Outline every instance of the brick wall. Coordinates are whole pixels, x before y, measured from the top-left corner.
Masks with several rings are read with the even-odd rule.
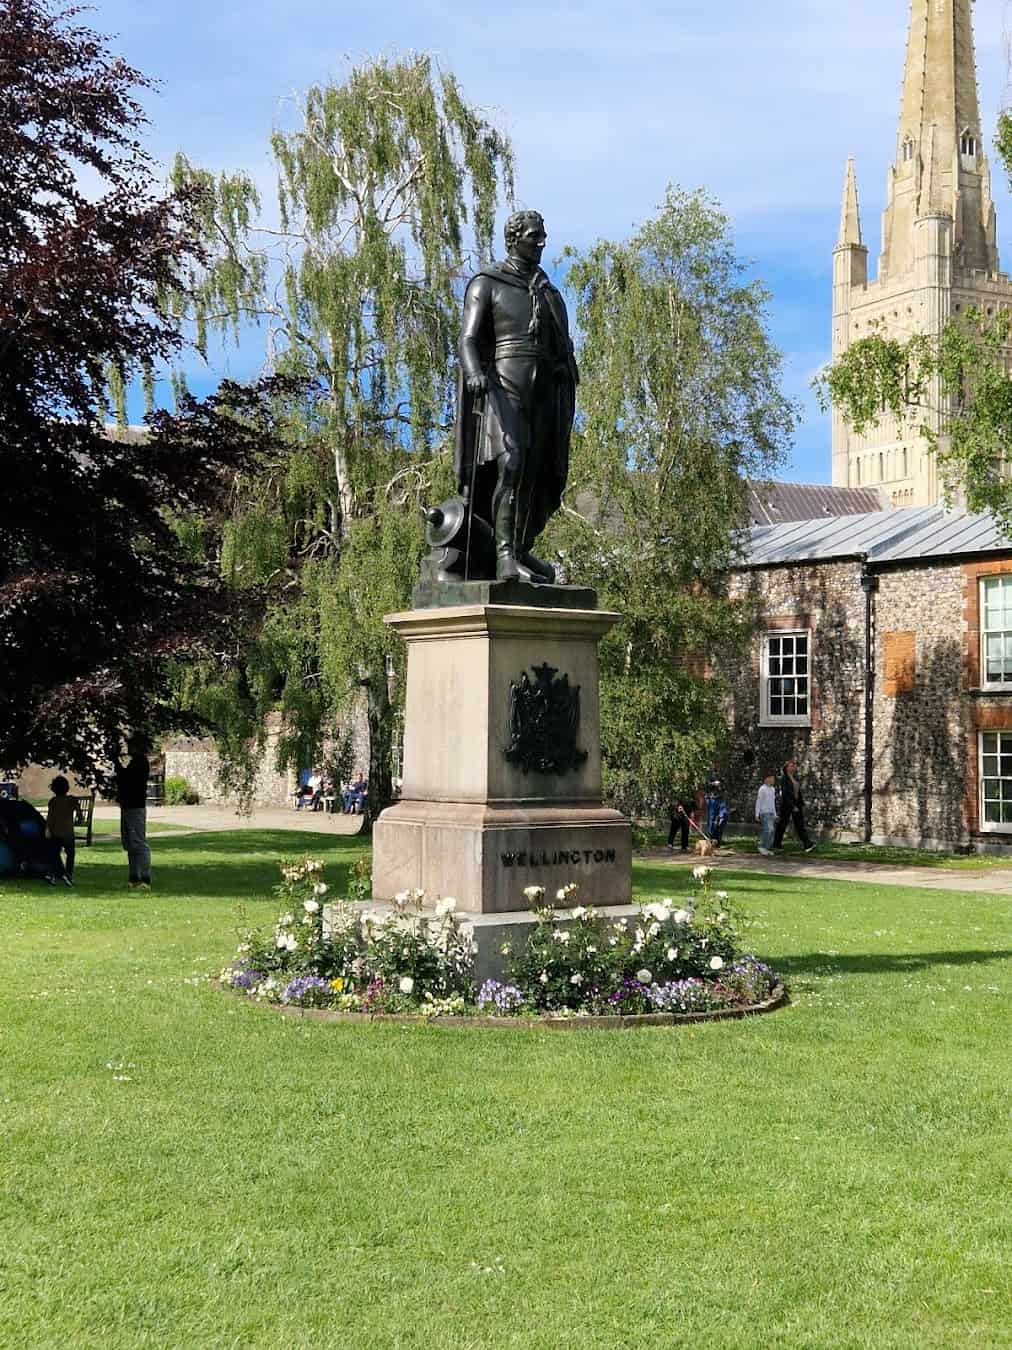
[[[982,577],[1012,573],[1012,559],[970,562],[962,567],[964,623],[963,656],[966,687],[969,691],[969,732],[967,737],[965,767],[967,782],[967,823],[971,836],[987,843],[999,843],[1006,839],[1012,846],[1012,836],[981,829],[978,742],[979,733],[986,731],[1012,731],[1012,691],[982,690],[980,614],[980,581]]]

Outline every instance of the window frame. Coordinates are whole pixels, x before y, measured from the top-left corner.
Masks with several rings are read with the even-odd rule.
[[[1012,572],[990,574],[978,577],[979,653],[979,680],[981,689],[995,691],[1012,691],[1012,669],[1007,680],[988,680],[987,641],[988,636],[999,632],[1012,637],[1012,628],[991,629],[987,628],[987,607],[986,598],[988,585],[998,582],[1004,583],[1003,588],[1012,591]]]
[[[787,727],[808,728],[812,727],[813,685],[813,633],[811,628],[766,629],[761,636],[759,683],[759,727]],[[804,637],[807,641],[806,659],[807,667],[804,678],[807,684],[807,712],[803,714],[774,714],[769,711],[769,691],[771,678],[770,673],[770,639],[782,639],[788,637]]]
[[[995,754],[999,763],[999,772],[996,778],[989,776],[992,781],[1012,783],[1012,775],[1007,779],[1003,778],[1000,772],[1000,761],[1003,756],[1002,745],[1002,737],[1007,738],[1008,746],[1007,756],[1012,757],[1012,727],[1006,729],[986,730],[978,730],[977,745],[978,787],[977,796],[978,818],[978,831],[982,833],[1012,835],[1012,820],[1005,822],[990,822],[986,820],[985,801],[984,745],[986,737],[991,736],[997,737]]]

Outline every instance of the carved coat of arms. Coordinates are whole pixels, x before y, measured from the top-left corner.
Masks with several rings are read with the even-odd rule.
[[[587,752],[577,748],[580,713],[580,686],[570,686],[568,674],[556,679],[557,670],[546,663],[532,669],[533,681],[526,671],[510,685],[509,736],[504,752],[507,761],[518,766],[526,773],[531,770],[546,774],[562,774],[580,767],[587,758]]]

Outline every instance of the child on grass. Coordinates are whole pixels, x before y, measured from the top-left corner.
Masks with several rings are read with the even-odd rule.
[[[77,807],[75,799],[69,796],[69,780],[60,774],[51,781],[50,787],[54,795],[48,803],[47,822],[47,834],[55,846],[56,858],[61,861],[58,874],[67,886],[72,886],[75,857],[75,841],[74,826]]]

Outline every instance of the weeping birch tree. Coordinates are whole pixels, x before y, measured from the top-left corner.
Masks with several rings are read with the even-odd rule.
[[[581,255],[569,250],[567,281],[574,293],[581,348],[580,418],[563,510],[549,530],[570,579],[598,587],[603,605],[623,612],[623,622],[601,643],[602,749],[608,790],[618,805],[635,816],[683,797],[727,748],[726,675],[742,658],[753,620],[749,607],[728,600],[727,573],[738,559],[748,516],[748,480],[768,478],[787,455],[797,411],[781,390],[782,359],[767,334],[767,293],[735,254],[729,221],[707,195],[670,188],[662,208],[626,241],[600,241]]]
[[[253,183],[243,175],[215,177],[178,158],[175,183],[202,188],[204,236],[211,262],[193,272],[177,303],[195,323],[197,346],[255,323],[266,337],[265,361],[272,370],[303,379],[311,393],[277,409],[287,430],[289,451],[258,476],[237,482],[221,561],[236,585],[261,587],[266,595],[264,617],[241,676],[226,690],[196,669],[185,672],[184,696],[217,716],[227,756],[241,765],[249,738],[262,740],[265,714],[278,708],[283,716],[282,761],[297,766],[313,762],[339,714],[363,691],[370,730],[370,802],[375,813],[390,797],[390,748],[395,716],[389,675],[403,656],[382,622],[383,613],[405,607],[423,544],[419,503],[449,484],[448,441],[460,290],[463,275],[491,254],[495,213],[501,196],[512,200],[512,155],[505,136],[464,100],[456,80],[424,54],[353,67],[344,83],[313,86],[298,106],[296,127],[272,135],[280,211],[277,229],[263,229],[261,204]]]

